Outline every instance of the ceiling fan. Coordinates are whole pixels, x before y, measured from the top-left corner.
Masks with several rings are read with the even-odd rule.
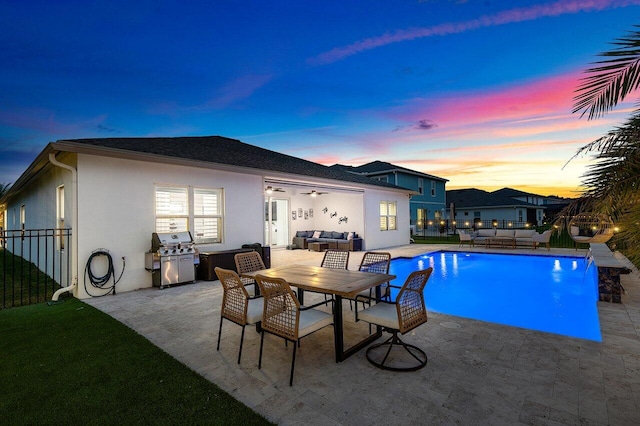
[[[274,192],[285,192],[285,190],[281,188],[275,188],[271,186],[267,186],[265,189],[265,192],[268,194],[270,194]]]
[[[320,195],[327,194],[329,193],[325,192],[319,192],[315,190],[310,191],[312,192],[304,193],[300,193],[303,195],[309,195],[313,197]]]

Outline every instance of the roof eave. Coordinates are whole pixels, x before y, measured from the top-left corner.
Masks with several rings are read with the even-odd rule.
[[[57,152],[53,146],[53,143],[49,142],[46,146],[14,183],[11,186],[5,195],[0,200],[0,204],[4,204],[17,194],[43,171],[49,163],[49,154]]]
[[[254,168],[242,166],[188,159],[166,155],[154,154],[129,150],[76,143],[72,141],[59,141],[51,144],[55,150],[82,154],[149,162],[161,164],[168,164],[211,169],[269,177],[277,177],[300,181],[302,180],[317,182],[325,182],[329,184],[355,187],[362,186],[374,189],[406,193],[412,195],[417,193],[417,192],[398,186],[381,186],[373,184],[350,182],[342,180],[303,175],[278,171]]]

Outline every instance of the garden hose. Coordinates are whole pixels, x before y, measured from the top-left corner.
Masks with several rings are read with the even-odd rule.
[[[108,250],[100,249],[94,251],[89,257],[85,269],[84,286],[87,294],[93,297],[98,297],[110,294],[116,294],[116,285],[121,279],[125,269],[126,264],[124,256],[122,258],[123,264],[121,274],[116,280],[115,275],[113,260]],[[106,256],[108,264],[106,273],[102,276],[97,276],[94,274],[91,266],[94,259],[102,256]],[[93,287],[102,290],[107,290],[107,292],[102,294],[93,294],[88,290],[87,283],[87,276],[89,281]],[[112,284],[108,285],[110,280],[112,280]]]

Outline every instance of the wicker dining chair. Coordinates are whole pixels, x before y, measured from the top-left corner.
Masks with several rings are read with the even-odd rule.
[[[296,352],[300,339],[320,329],[333,324],[333,315],[313,308],[325,302],[303,308],[288,283],[283,279],[256,275],[256,280],[264,299],[264,304],[261,327],[261,342],[258,368],[261,369],[265,332],[282,338],[293,343],[293,355],[289,383],[292,387],[296,356]]]
[[[256,251],[249,251],[251,252],[236,253],[234,257],[237,272],[240,275],[246,272],[251,272],[266,269],[261,255]],[[254,295],[259,295],[258,286],[253,278],[241,277],[240,278],[245,286],[254,286]]]
[[[320,267],[335,269],[348,269],[348,263],[350,252],[342,250],[326,250]]]
[[[389,273],[391,258],[391,254],[387,252],[366,252],[362,259],[358,271],[386,274]],[[371,305],[371,300],[375,298],[373,293],[374,289],[370,289],[359,293],[355,299],[356,303],[359,302],[363,303],[363,308],[366,304]],[[381,298],[388,300],[390,299],[390,293],[389,282],[381,284]]]
[[[372,345],[367,349],[366,354],[368,361],[377,367],[388,370],[397,371],[414,371],[424,367],[427,363],[427,356],[425,352],[416,346],[405,343],[398,337],[398,333],[404,334],[427,322],[427,313],[424,298],[424,288],[434,268],[429,268],[411,273],[400,290],[395,302],[381,301],[360,312],[356,312],[356,321],[362,320],[381,327],[393,335],[384,342]],[[413,363],[407,366],[399,364],[398,360],[406,362],[406,358]],[[405,353],[397,351],[390,357],[393,348],[405,349]]]
[[[350,252],[342,250],[326,250],[323,259],[321,263],[321,267],[325,268],[336,269],[348,269],[348,264]],[[333,297],[326,294],[324,297],[327,304],[329,299],[332,299]]]
[[[246,325],[255,324],[262,320],[263,304],[262,297],[250,297],[238,274],[234,271],[216,267],[215,272],[220,281],[224,290],[221,310],[221,314],[217,346],[219,351],[221,338],[223,320],[226,319],[241,326],[242,331],[238,356],[238,364],[240,364],[245,330]]]

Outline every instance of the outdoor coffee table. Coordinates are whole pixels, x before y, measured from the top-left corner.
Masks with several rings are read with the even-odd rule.
[[[314,251],[319,252],[321,251],[328,250],[329,246],[329,244],[325,242],[313,242],[308,244],[308,247],[310,251]]]
[[[380,285],[396,278],[395,275],[327,268],[305,265],[289,265],[268,269],[243,273],[242,276],[253,278],[257,275],[263,275],[267,277],[284,279],[291,285],[298,288],[298,298],[301,306],[304,302],[304,290],[333,295],[335,299],[333,312],[334,318],[334,338],[336,362],[341,362],[383,335],[380,327],[376,325],[374,333],[349,348],[344,349],[344,337],[342,303],[343,297],[353,299],[361,292],[375,287],[376,299],[380,298]]]
[[[492,246],[509,247],[516,249],[516,239],[513,237],[495,237],[493,238],[488,238],[486,241],[485,247],[488,248]]]

